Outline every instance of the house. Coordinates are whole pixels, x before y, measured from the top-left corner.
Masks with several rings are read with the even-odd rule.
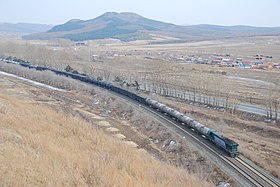
[[[260,64],[258,65],[258,69],[267,70],[272,70],[276,68],[270,63],[266,63],[264,64]]]
[[[221,64],[222,60],[212,60],[212,64]]]
[[[261,60],[263,57],[264,56],[260,54],[256,54],[255,57],[256,60]]]
[[[243,68],[251,68],[252,67],[252,63],[248,60],[243,60],[242,63]]]
[[[273,67],[279,70],[280,70],[280,64],[276,65],[273,66]]]
[[[261,64],[263,64],[263,62],[261,62],[257,61],[256,63],[255,61],[255,65],[257,65],[257,66]]]
[[[87,46],[87,42],[75,42],[75,45],[78,46]]]

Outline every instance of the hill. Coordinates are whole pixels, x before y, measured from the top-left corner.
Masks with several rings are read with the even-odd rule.
[[[9,81],[5,81],[3,88],[4,92],[0,93],[0,138],[1,142],[0,147],[0,186],[136,186],[199,186],[197,187],[212,186],[208,183],[200,180],[198,176],[191,174],[186,171],[167,164],[162,163],[146,153],[137,150],[96,128],[92,124],[79,117],[75,117],[39,104],[35,100],[17,95],[12,97],[5,91],[9,90]],[[23,88],[16,88],[26,93]],[[2,77],[0,82],[4,83]],[[29,103],[25,102],[29,99]]]
[[[44,24],[39,24],[21,23],[14,24],[10,23],[0,23],[0,33],[7,33],[24,34],[30,34],[32,33],[43,32],[48,30],[53,26]]]
[[[143,17],[134,13],[124,13],[108,12],[96,18],[88,20],[84,20],[74,19],[69,21],[64,24],[55,26],[47,32],[32,34],[23,37],[26,39],[40,39],[63,38],[70,39],[75,41],[86,40],[112,38],[118,39],[126,41],[141,39],[152,39],[151,34],[154,34],[166,36],[175,37],[179,39],[190,40],[213,39],[244,36],[267,35],[280,35],[280,27],[269,28],[265,27],[237,26],[200,25],[195,25],[181,26],[154,20]]]
[[[171,24],[148,19],[136,14],[132,13],[121,13],[109,12],[111,13],[106,13],[94,19],[84,21],[78,19],[70,20],[64,24],[55,26],[47,32],[34,34],[30,35],[24,36],[25,39],[47,39],[60,37],[70,39],[75,41],[78,40],[105,39],[103,38],[114,38],[124,40],[132,40],[144,38],[149,38],[149,33],[155,32],[155,31],[159,32],[165,29],[178,26]]]

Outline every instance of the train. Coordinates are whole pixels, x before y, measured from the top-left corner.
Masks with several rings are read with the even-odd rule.
[[[208,140],[212,142],[218,147],[228,153],[231,157],[235,157],[239,155],[238,146],[238,144],[232,140],[221,135],[217,132],[215,130],[211,129],[196,121],[182,113],[159,102],[155,100],[148,98],[146,98],[146,104],[160,111],[174,119],[183,125],[193,129],[200,134],[205,136]]]
[[[191,129],[207,138],[210,141],[220,149],[226,152],[229,156],[233,157],[237,157],[239,154],[238,148],[239,144],[230,139],[223,136],[216,131],[211,129],[195,120],[180,112],[166,105],[159,102],[148,97],[145,97],[122,88],[111,84],[105,81],[95,79],[95,78],[87,76],[83,74],[67,72],[53,69],[45,67],[36,66],[29,63],[21,62],[14,62],[14,64],[18,64],[24,67],[41,71],[45,71],[48,70],[53,72],[58,75],[70,77],[78,80],[104,88],[111,91],[125,96],[131,99],[136,101],[140,104],[142,104],[154,109],[168,116],[182,125]],[[13,63],[13,61],[5,61],[8,63]]]

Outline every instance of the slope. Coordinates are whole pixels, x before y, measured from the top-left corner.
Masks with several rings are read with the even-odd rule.
[[[58,112],[54,110],[35,103],[26,98],[22,98],[23,95],[11,96],[7,93],[10,82],[3,82],[1,78],[4,92],[0,94],[0,138],[1,142],[0,147],[0,186],[202,186],[210,186],[205,181],[201,182],[198,177],[185,171],[163,163],[153,158],[145,152],[141,152],[93,127],[93,125],[78,117],[71,116],[62,112]],[[16,87],[20,90],[24,92],[24,89]],[[25,89],[33,89],[29,87]]]

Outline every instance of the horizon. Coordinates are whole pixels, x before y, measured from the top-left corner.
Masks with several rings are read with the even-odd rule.
[[[62,24],[72,19],[90,20],[107,12],[132,12],[140,15],[146,18],[179,25],[198,25],[203,24],[229,26],[243,25],[261,27],[280,27],[280,20],[278,19],[280,16],[280,1],[276,0],[271,0],[263,1],[259,0],[255,1],[251,0],[244,2],[241,0],[229,1],[225,2],[224,0],[214,0],[210,2],[206,0],[190,0],[186,1],[180,0],[174,0],[171,2],[164,2],[157,0],[150,2],[146,0],[139,2],[133,2],[126,0],[121,0],[117,2],[110,0],[106,0],[106,3],[96,2],[89,0],[82,0],[78,2],[74,1],[67,1],[63,0],[58,2],[54,0],[50,0],[46,2],[41,2],[39,6],[36,0],[29,0],[17,2],[14,0],[0,0],[0,23],[28,23],[54,25]]]
[[[227,26],[231,27],[238,26],[258,27],[269,27],[273,28],[276,27],[280,27],[280,26],[263,26],[245,25],[225,25],[211,24],[207,23],[191,24],[179,24],[163,21],[165,20],[157,20],[152,18],[146,17],[140,14],[133,12],[116,12],[110,11],[112,12],[104,12],[104,13],[93,18],[88,19],[84,19],[74,18],[64,21],[66,22],[55,24],[42,23],[26,22],[4,22],[0,21],[0,24],[33,24],[47,25],[52,26],[60,25],[64,24],[69,21],[77,19],[75,20],[87,21],[91,19],[94,19],[107,13],[119,13],[117,14],[126,13],[133,13],[148,19],[150,19],[163,22],[172,24],[180,26],[186,26],[203,25],[221,26]]]

